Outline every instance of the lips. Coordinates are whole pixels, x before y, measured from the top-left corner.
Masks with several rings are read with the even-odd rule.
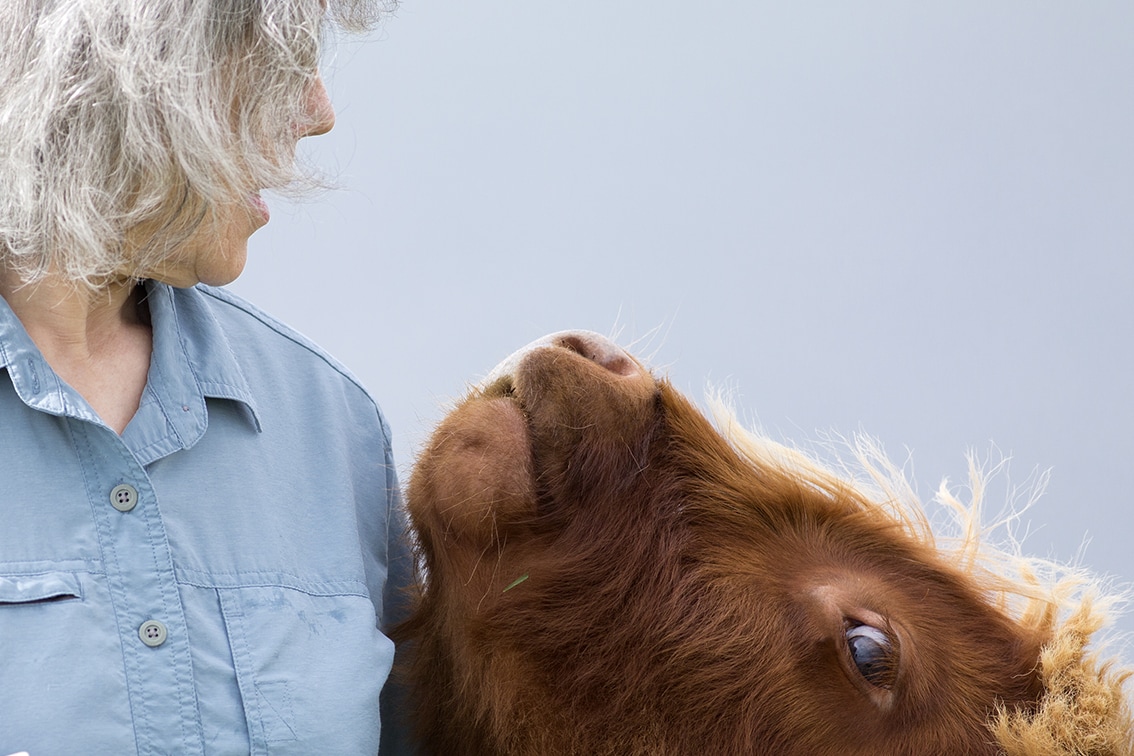
[[[255,209],[257,213],[264,223],[267,223],[270,218],[270,211],[267,204],[258,193],[249,195],[248,200],[249,205]]]

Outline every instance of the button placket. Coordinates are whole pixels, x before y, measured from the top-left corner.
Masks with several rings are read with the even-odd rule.
[[[96,529],[105,579],[123,651],[122,663],[139,752],[205,753],[199,731],[192,726],[198,715],[185,622],[165,526],[147,469],[119,436],[104,426],[69,417],[75,451],[82,469]]]

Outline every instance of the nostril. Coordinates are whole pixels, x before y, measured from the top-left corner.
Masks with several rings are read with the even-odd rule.
[[[631,358],[619,347],[598,334],[590,333],[570,333],[562,336],[558,341],[558,345],[575,353],[617,375],[628,377],[639,373],[640,369],[635,361]]]
[[[497,365],[478,385],[480,389],[492,393],[498,390],[495,384],[506,379],[508,387],[514,387],[513,378],[528,359],[548,350],[565,349],[598,365],[613,374],[625,378],[640,377],[647,381],[653,380],[651,374],[632,357],[608,339],[595,332],[582,330],[555,332],[536,340],[514,352]]]

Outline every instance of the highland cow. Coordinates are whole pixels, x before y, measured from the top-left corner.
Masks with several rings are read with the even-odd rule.
[[[625,352],[594,333],[550,335],[510,357],[439,425],[416,465],[408,489],[408,506],[423,568],[416,612],[399,632],[410,653],[403,672],[413,693],[421,742],[431,755],[764,754],[779,756],[976,754],[1134,754],[1123,672],[1099,660],[1086,646],[1100,624],[1106,601],[1071,577],[1043,577],[1029,560],[979,543],[974,508],[964,509],[945,491],[940,497],[964,510],[961,536],[951,549],[940,543],[900,475],[869,450],[860,455],[868,476],[836,475],[795,451],[741,430],[727,416],[715,427],[687,400]]]

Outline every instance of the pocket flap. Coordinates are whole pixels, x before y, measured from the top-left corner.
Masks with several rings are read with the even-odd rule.
[[[0,604],[20,604],[76,598],[81,598],[81,585],[75,573],[53,572],[30,575],[0,576]]]

